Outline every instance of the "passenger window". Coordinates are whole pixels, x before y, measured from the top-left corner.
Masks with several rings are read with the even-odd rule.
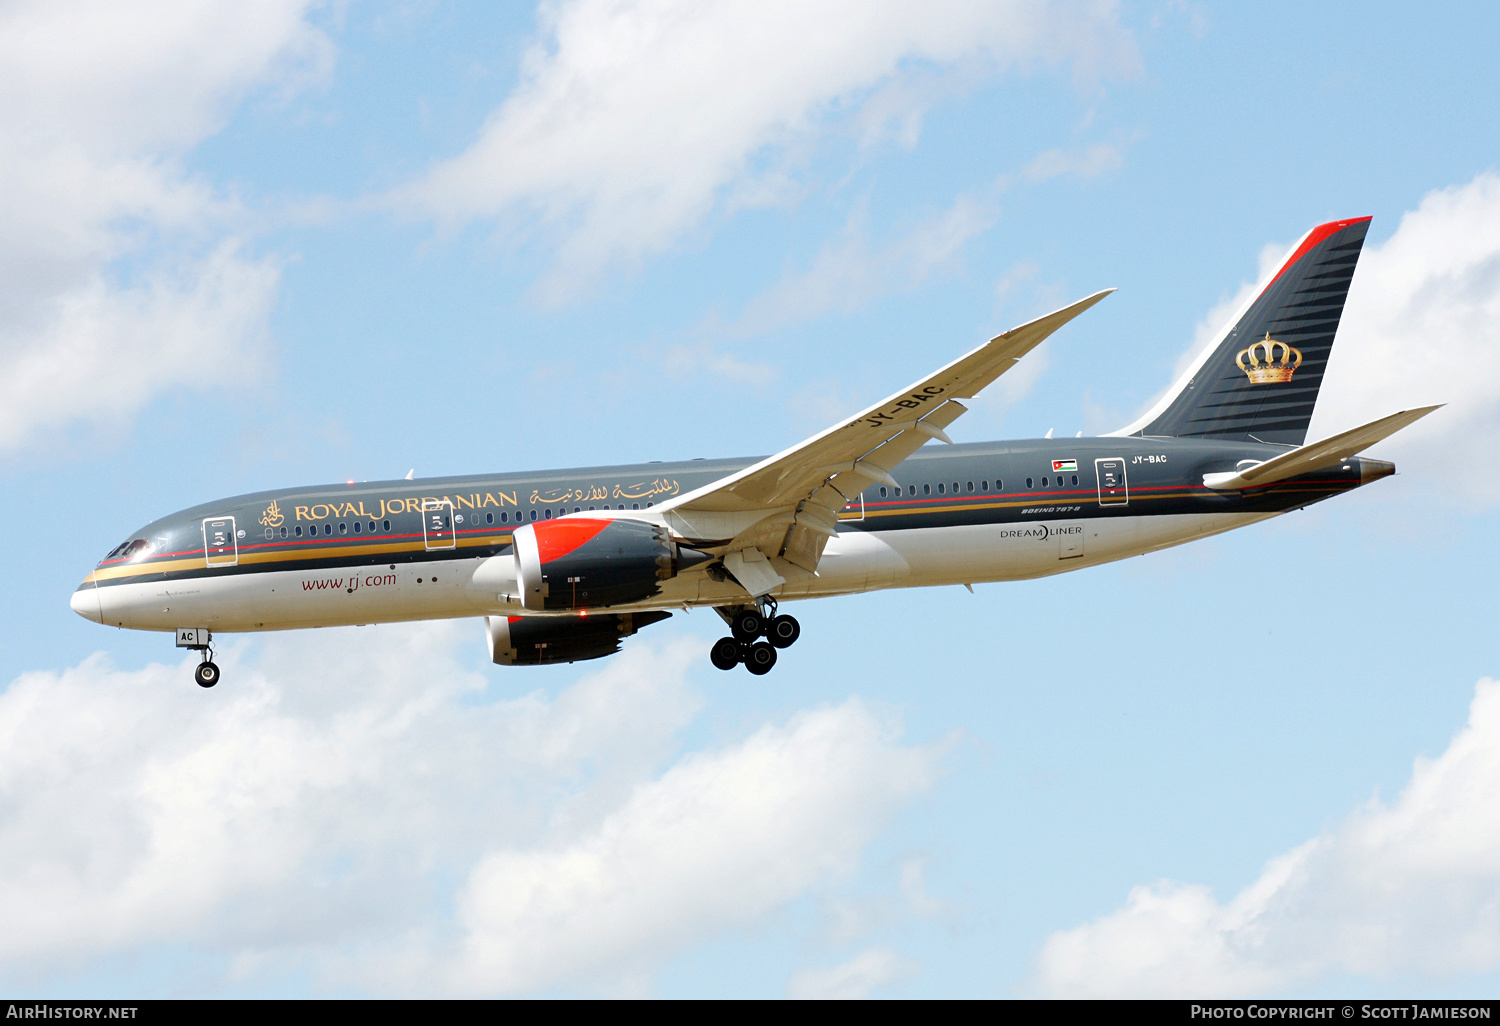
[[[537,512],[534,508],[530,512],[530,519],[535,522],[537,518]]]
[[[931,486],[928,484],[923,484],[923,495],[931,495]]]
[[[296,537],[301,537],[303,533],[302,527],[299,525],[295,527],[294,532]]]
[[[348,527],[347,523],[341,522],[339,525],[339,534],[344,535],[348,533]]]
[[[909,496],[915,496],[916,492],[916,486],[911,484],[908,488],[908,492]]]
[[[548,508],[544,510],[544,519],[552,519],[552,509]]]
[[[959,482],[952,482],[952,490],[954,494],[958,494],[960,489],[959,488]]]
[[[983,480],[981,483],[982,489],[987,492],[989,489],[989,484],[988,480]]]
[[[354,522],[353,527],[354,533],[359,534],[362,530],[362,524],[359,522]]]
[[[1071,483],[1076,486],[1078,483],[1078,476],[1074,474],[1071,478]]]
[[[332,525],[328,523],[325,523],[324,528],[324,532],[325,536],[332,534]]]
[[[288,529],[284,526],[280,528],[280,537],[285,538],[288,536]]]
[[[382,521],[382,530],[388,533],[391,529],[391,524],[389,520]]]
[[[369,533],[374,533],[377,529],[375,522],[371,521],[368,525],[368,529]]]
[[[884,498],[887,497],[887,489],[882,486],[879,490],[880,497]]]
[[[1026,486],[1028,490],[1033,488],[1033,478],[1026,478]]]
[[[939,494],[943,494],[945,490],[945,485],[940,481],[937,486]]]
[[[494,520],[493,513],[486,513],[486,525],[493,524]]]
[[[633,503],[631,508],[633,509],[631,510],[639,510],[639,507],[640,508],[638,503]]]
[[[966,484],[966,491],[971,492],[975,490],[974,482],[968,481]]]
[[[997,478],[995,482],[995,489],[997,492],[1002,490],[1003,484],[1001,480]]]

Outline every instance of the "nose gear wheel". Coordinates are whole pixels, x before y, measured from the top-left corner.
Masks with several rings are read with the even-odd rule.
[[[216,685],[220,678],[220,670],[213,661],[206,659],[195,668],[194,675],[195,682],[201,687],[210,688]]]

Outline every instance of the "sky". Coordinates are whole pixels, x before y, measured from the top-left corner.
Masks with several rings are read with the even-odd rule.
[[[1500,412],[1500,7],[1337,4],[551,0],[537,7],[407,2],[10,0],[0,5],[0,530],[8,539],[0,650],[0,990],[24,996],[1492,996],[1500,986],[1500,656],[1496,650]],[[1315,223],[1374,217],[1309,438],[1431,402],[1446,407],[1371,451],[1399,473],[1355,494],[1188,546],[1041,581],[877,593],[795,605],[804,635],[765,678],[713,670],[706,655],[723,626],[706,610],[650,626],[612,659],[539,669],[491,666],[479,620],[222,637],[223,683],[204,692],[166,636],[108,630],[72,614],[67,597],[101,556],[146,521],[220,496],[322,482],[769,454],[818,431],[1013,325],[1102,288],[1119,289],[992,386],[948,432],[958,441],[1108,433],[1144,410],[1289,245]]]

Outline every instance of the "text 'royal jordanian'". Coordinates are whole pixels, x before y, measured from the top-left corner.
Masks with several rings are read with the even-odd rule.
[[[731,629],[710,651],[714,666],[766,673],[801,633],[797,620],[778,611],[780,602],[886,588],[1017,580],[1081,569],[1252,524],[1389,476],[1392,464],[1355,455],[1437,407],[1401,412],[1310,445],[1305,439],[1369,218],[1328,223],[1313,229],[1160,402],[1137,422],[1105,437],[952,444],[946,432],[971,399],[1064,324],[1109,295],[1104,291],[1000,335],[913,385],[784,452],[770,457],[286,489],[216,501],[150,523],[108,554],[72,596],[73,610],[103,625],[176,632],[178,646],[202,650],[195,679],[206,688],[219,680],[210,647],[214,633],[483,616],[494,662],[508,665],[573,661],[613,654],[623,638],[683,607],[713,606]]]

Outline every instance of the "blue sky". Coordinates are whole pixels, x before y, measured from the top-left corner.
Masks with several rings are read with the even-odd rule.
[[[151,3],[129,15],[83,0],[0,9],[0,462],[9,553],[0,659],[0,979],[11,993],[142,995],[1478,995],[1500,983],[1500,700],[1494,640],[1500,490],[1489,467],[1500,430],[1500,217],[1495,9],[1159,3],[750,4],[575,0],[505,10],[427,3]],[[534,670],[490,666],[478,622],[318,631],[227,640],[224,684],[203,693],[163,637],[107,631],[70,613],[67,594],[101,555],[144,521],[214,497],[290,484],[767,453],[799,440],[1015,323],[1106,286],[1120,290],[1009,373],[951,432],[958,440],[1108,432],[1149,404],[1265,265],[1316,222],[1374,215],[1312,434],[1322,436],[1415,404],[1450,405],[1371,454],[1398,461],[1398,475],[1360,493],[1199,544],[1040,582],[865,595],[798,606],[804,638],[765,679],[717,672],[705,658],[719,621],[701,612],[651,627],[610,661]]]

